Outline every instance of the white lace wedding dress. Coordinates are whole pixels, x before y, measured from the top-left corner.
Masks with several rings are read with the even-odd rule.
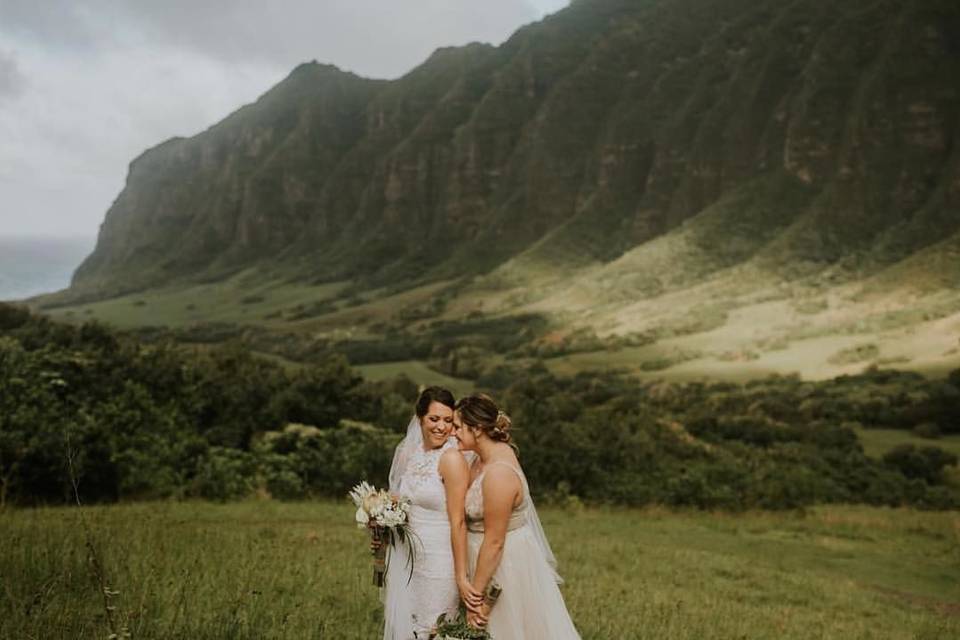
[[[488,465],[499,464],[510,468],[519,476],[524,489],[524,500],[514,509],[509,522],[501,560],[493,578],[502,588],[502,593],[491,611],[487,628],[495,640],[579,640],[579,636],[568,613],[557,583],[559,578],[552,564],[553,558],[539,525],[524,475],[519,469],[505,462],[495,462]],[[466,495],[466,512],[468,524],[468,554],[470,576],[475,571],[478,552],[483,540],[483,499],[482,484],[485,468],[472,483]]]
[[[420,445],[411,451],[398,485],[390,490],[410,498],[412,502],[409,521],[415,547],[412,577],[407,550],[402,544],[388,550],[387,584],[384,595],[385,615],[384,640],[401,640],[426,639],[440,614],[455,615],[459,604],[459,592],[456,584],[444,485],[438,470],[440,458],[444,451],[456,447],[456,441],[452,439],[441,448],[426,451]]]

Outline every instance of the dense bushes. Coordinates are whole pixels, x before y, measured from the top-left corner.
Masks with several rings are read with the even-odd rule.
[[[342,357],[332,356],[318,364],[292,373],[235,345],[197,351],[167,342],[143,344],[95,324],[73,327],[56,324],[12,307],[0,306],[0,502],[60,502],[72,498],[67,462],[71,458],[82,496],[88,500],[197,496],[228,500],[260,487],[265,464],[256,445],[264,433],[282,429],[289,423],[310,423],[333,434],[341,434],[344,417],[384,427],[377,445],[388,450],[391,430],[404,427],[412,403],[410,382],[377,386],[358,377]],[[323,482],[306,478],[303,492],[340,494],[347,479],[329,477]],[[356,473],[357,468],[331,456],[328,467]]]
[[[960,433],[960,385],[957,381],[956,371],[948,380],[929,380],[916,373],[872,368],[857,376],[842,376],[827,383],[795,383],[793,390],[785,389],[791,400],[798,401],[797,411],[806,417],[857,422],[868,428],[891,428],[909,430],[924,424],[923,429],[945,434]]]
[[[155,338],[146,344],[94,324],[71,328],[0,304],[0,502],[37,503],[71,500],[70,461],[84,499],[104,501],[194,496],[223,501],[259,493],[283,499],[341,495],[360,478],[384,484],[394,446],[407,423],[417,388],[409,378],[375,384],[361,379],[341,356],[329,355],[302,369],[286,370],[234,343],[215,348],[186,347]],[[567,504],[584,501],[634,505],[657,503],[710,509],[793,508],[820,502],[852,502],[944,508],[958,507],[958,489],[949,471],[958,458],[936,447],[899,447],[879,460],[864,455],[855,429],[877,427],[955,433],[959,374],[937,382],[913,374],[875,371],[818,383],[776,376],[744,385],[644,382],[613,373],[554,377],[541,366],[520,367],[515,363],[488,368],[480,379],[512,414],[524,467],[537,494]],[[465,363],[480,347],[467,339],[457,352]]]
[[[936,447],[894,449],[881,461],[865,456],[850,418],[866,418],[858,399],[864,394],[874,400],[882,397],[874,386],[880,373],[870,371],[860,379],[846,378],[833,382],[803,382],[793,377],[774,377],[744,385],[643,383],[621,375],[583,374],[568,379],[530,370],[501,393],[515,421],[523,463],[533,486],[561,501],[572,495],[591,501],[637,504],[654,502],[702,508],[791,508],[821,502],[863,502],[888,505],[912,504],[933,509],[960,505],[958,488],[947,481],[946,468],[957,464],[956,457]],[[894,398],[909,392],[916,404],[952,392],[912,374],[879,376]],[[942,413],[903,401],[900,426],[908,428],[915,414],[946,422]],[[938,408],[950,414],[954,408],[939,403]],[[891,426],[887,415],[880,426]]]
[[[359,479],[365,479],[379,486],[385,486],[394,448],[400,439],[399,435],[362,423],[345,420],[335,429],[321,429],[303,425],[291,424],[281,431],[266,433],[255,448],[264,462],[263,469],[266,488],[275,496],[291,498],[312,495],[345,495]]]
[[[325,429],[299,424],[289,424],[280,431],[270,431],[259,435],[250,451],[212,446],[203,458],[190,487],[190,494],[220,501],[240,498],[260,490],[277,499],[297,499],[313,496],[343,496],[360,479],[366,479],[380,486],[385,484],[393,450],[401,436],[365,423],[343,420],[337,427]]]
[[[948,466],[956,466],[958,462],[957,456],[936,447],[926,447],[918,448],[914,445],[906,444],[897,446],[883,456],[883,461],[890,466],[901,472],[905,477],[921,479],[929,484],[938,484],[943,482],[944,469]]]

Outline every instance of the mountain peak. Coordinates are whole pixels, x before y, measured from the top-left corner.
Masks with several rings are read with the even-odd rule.
[[[310,61],[298,64],[291,72],[290,76],[306,74],[310,74],[314,75],[319,74],[351,74],[330,63],[320,63],[315,59]]]

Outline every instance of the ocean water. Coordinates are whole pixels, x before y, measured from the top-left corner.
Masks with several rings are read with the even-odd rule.
[[[95,238],[63,237],[0,237],[0,300],[17,300],[40,294],[59,290],[68,286],[74,271],[95,246]]]

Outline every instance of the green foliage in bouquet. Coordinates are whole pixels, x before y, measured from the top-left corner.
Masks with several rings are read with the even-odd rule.
[[[457,616],[451,620],[447,618],[446,614],[442,614],[437,619],[435,635],[433,636],[434,640],[493,640],[493,637],[484,629],[471,626],[466,621],[466,612],[461,604],[460,610]]]

